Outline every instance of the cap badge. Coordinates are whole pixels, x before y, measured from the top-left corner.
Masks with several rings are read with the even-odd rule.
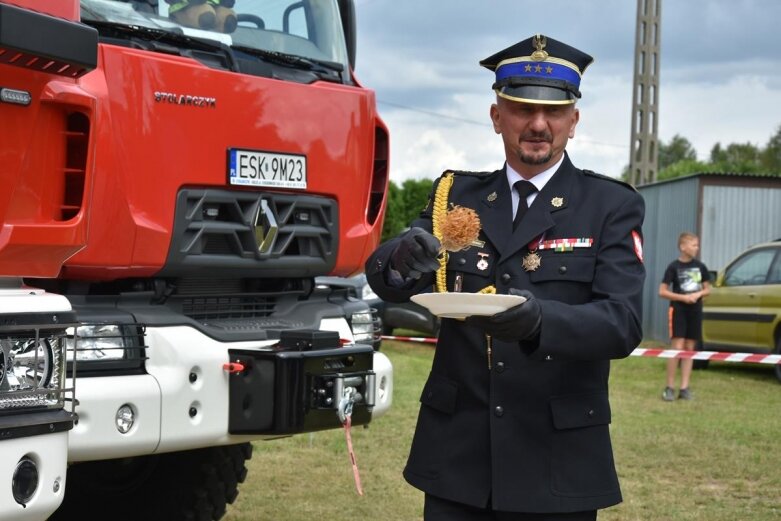
[[[547,41],[546,37],[542,35],[538,34],[533,37],[533,44],[536,50],[531,54],[531,59],[535,61],[545,61],[548,57],[548,53],[543,49],[546,47]]]
[[[561,197],[555,197],[551,199],[551,204],[553,207],[560,208],[564,203],[564,199]]]

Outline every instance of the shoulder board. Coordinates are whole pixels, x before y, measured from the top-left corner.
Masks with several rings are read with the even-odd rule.
[[[594,171],[583,169],[583,173],[588,176],[613,182],[621,185],[635,192],[636,192],[636,188],[634,186],[619,179],[608,176],[594,172]]]
[[[452,170],[448,170],[442,173],[444,174],[451,173],[455,175],[477,177],[481,178],[488,177],[496,172],[487,172],[489,171],[481,172],[468,171]]]

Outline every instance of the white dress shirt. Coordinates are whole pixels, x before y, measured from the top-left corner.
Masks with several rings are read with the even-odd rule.
[[[517,191],[513,188],[515,182],[522,180],[526,180],[532,183],[538,189],[527,197],[527,206],[531,208],[532,203],[548,181],[551,179],[562,163],[565,155],[563,153],[558,162],[548,169],[534,176],[530,179],[526,179],[518,173],[508,164],[506,164],[506,175],[510,188],[512,200],[512,215],[515,216],[518,206],[520,197]]]

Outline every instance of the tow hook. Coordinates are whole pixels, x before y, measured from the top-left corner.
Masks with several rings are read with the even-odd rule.
[[[230,374],[238,374],[243,372],[246,368],[244,364],[237,362],[231,362],[223,364],[223,369]]]

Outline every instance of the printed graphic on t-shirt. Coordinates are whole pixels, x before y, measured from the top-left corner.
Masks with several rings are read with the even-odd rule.
[[[701,270],[697,267],[690,267],[677,270],[679,285],[683,293],[693,293],[702,290],[702,275]]]

